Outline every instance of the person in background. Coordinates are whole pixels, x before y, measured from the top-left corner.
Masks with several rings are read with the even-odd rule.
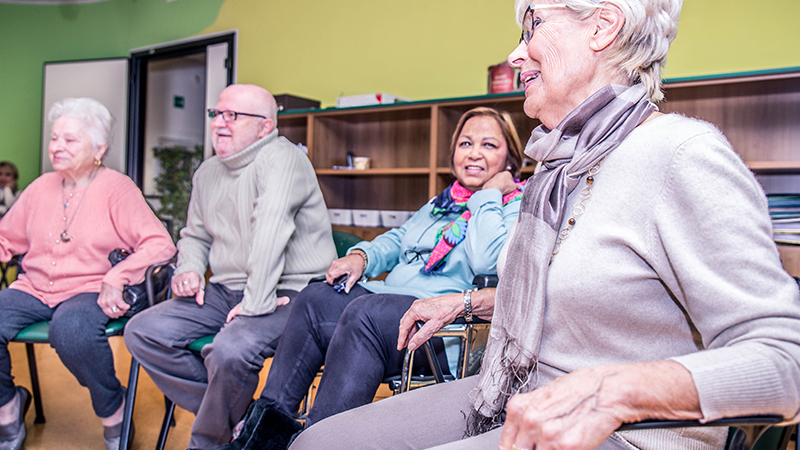
[[[0,261],[7,262],[15,255],[24,254],[21,273],[8,289],[0,291],[0,441],[1,450],[16,450],[22,446],[26,436],[24,417],[31,400],[30,393],[22,386],[14,386],[8,344],[24,327],[37,322],[50,320],[49,341],[66,367],[90,393],[94,410],[104,426],[103,436],[108,450],[119,449],[125,392],[115,374],[113,355],[104,331],[108,322],[123,315],[130,306],[123,300],[122,287],[142,283],[148,266],[171,259],[176,250],[165,228],[151,210],[139,190],[130,178],[103,165],[102,160],[108,151],[115,120],[104,105],[90,98],[69,98],[56,103],[48,113],[52,125],[48,152],[54,171],[41,175],[24,190],[15,204],[0,221]],[[130,256],[112,268],[108,255],[118,248],[129,250]]]
[[[16,200],[18,195],[18,188],[17,183],[19,176],[18,168],[10,161],[2,161],[0,164],[0,217],[2,217]]]
[[[268,91],[255,85],[231,85],[221,92],[216,109],[209,110],[215,155],[201,164],[194,176],[186,227],[181,231],[177,267],[172,283],[173,293],[179,297],[161,303],[140,313],[128,323],[124,333],[126,345],[165,395],[181,407],[196,414],[188,447],[206,449],[231,441],[233,427],[243,416],[253,397],[264,360],[272,355],[294,304],[292,300],[311,278],[322,275],[336,255],[328,212],[311,163],[302,150],[278,134],[276,101]],[[216,333],[213,341],[198,356],[187,348],[195,339]],[[207,285],[204,276],[208,268],[213,273]]]
[[[498,262],[499,284],[496,290],[480,290],[471,298],[473,313],[493,322],[479,375],[414,391],[327,418],[301,433],[290,449],[408,448],[533,450],[558,449],[723,449],[728,432],[725,427],[616,431],[621,424],[653,419],[710,421],[726,417],[776,413],[788,423],[800,421],[800,290],[782,267],[772,233],[765,195],[757,181],[717,128],[700,120],[659,112],[661,73],[671,41],[675,38],[682,0],[532,0],[516,0],[516,12],[523,36],[508,62],[520,71],[525,93],[524,113],[541,121],[528,142],[525,154],[542,164],[525,189],[517,223]],[[417,301],[401,320],[398,347],[416,348],[440,326],[465,313],[461,296],[451,295]],[[415,320],[427,321],[425,327],[411,336]]]
[[[258,442],[264,448],[284,448],[299,427],[293,424],[293,418],[319,369],[324,364],[322,379],[312,407],[305,422],[307,428],[329,416],[371,402],[379,385],[386,376],[400,375],[404,354],[396,349],[399,320],[416,299],[451,293],[471,293],[475,274],[495,274],[497,257],[517,216],[524,185],[518,181],[522,160],[521,146],[513,121],[508,113],[482,107],[463,113],[452,137],[450,148],[450,165],[455,181],[436,197],[427,203],[401,226],[351,248],[348,255],[333,262],[328,269],[325,282],[313,283],[300,293],[280,341],[255,413],[251,412],[246,421],[266,425],[256,429],[244,423],[246,432],[229,446],[234,449],[244,441]],[[388,271],[385,281],[358,281],[365,277],[374,277]],[[442,343],[436,342],[440,360],[447,366]]]

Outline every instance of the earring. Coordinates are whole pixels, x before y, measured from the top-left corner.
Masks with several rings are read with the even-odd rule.
[[[99,159],[95,159],[94,161],[94,165],[97,167],[99,167],[102,163],[103,162]]]
[[[511,165],[508,165],[506,168],[507,171],[511,171],[512,168]]]

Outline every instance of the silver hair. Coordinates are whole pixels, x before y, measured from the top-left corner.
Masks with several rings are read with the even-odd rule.
[[[113,138],[113,132],[116,124],[116,120],[104,105],[96,100],[84,97],[85,98],[68,98],[61,100],[53,105],[49,111],[48,118],[51,123],[63,116],[68,116],[73,117],[82,121],[89,136],[94,149],[105,144],[107,146],[106,155],[110,149]]]
[[[612,3],[621,9],[625,18],[625,23],[608,53],[609,61],[612,65],[619,68],[628,78],[632,84],[641,83],[645,86],[652,101],[657,102],[663,99],[661,74],[671,42],[675,39],[683,0],[563,0],[558,3],[563,3],[581,19],[588,18],[594,11],[605,3]],[[523,16],[528,6],[535,1],[527,0],[516,0],[515,5],[518,25],[522,23]]]

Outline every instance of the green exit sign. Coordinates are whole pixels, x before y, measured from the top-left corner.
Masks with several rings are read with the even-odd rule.
[[[174,96],[174,107],[177,108],[183,109],[185,104],[185,100],[183,96]]]

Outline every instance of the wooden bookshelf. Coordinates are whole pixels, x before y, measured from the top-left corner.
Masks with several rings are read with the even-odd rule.
[[[453,180],[448,163],[450,139],[463,112],[478,106],[489,106],[509,113],[514,119],[523,144],[539,122],[528,118],[523,111],[524,98],[520,93],[447,99],[353,108],[312,110],[279,113],[278,128],[291,141],[306,144],[328,207],[349,209],[416,210]],[[720,128],[768,193],[800,193],[800,70],[665,82],[666,101],[658,105],[661,111],[679,113],[711,122]],[[790,274],[800,276],[800,247],[779,246],[785,265]],[[362,171],[334,170],[334,166],[345,166],[348,154],[371,157],[371,169]],[[375,236],[386,229],[360,229],[356,227],[338,227],[366,238]],[[534,166],[527,166],[522,173],[531,175]]]

